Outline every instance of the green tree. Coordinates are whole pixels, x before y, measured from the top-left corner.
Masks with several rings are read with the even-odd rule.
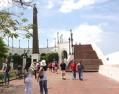
[[[22,56],[18,55],[19,54],[14,54],[13,56],[12,54],[13,64],[14,69],[17,69],[18,65],[22,65],[23,63]]]
[[[48,54],[42,53],[40,56],[40,60],[44,60],[42,59],[46,60],[46,55]]]
[[[2,37],[7,36],[8,36],[12,38],[14,36],[16,39],[18,37],[19,33],[18,31],[27,31],[23,33],[26,33],[24,35],[26,36],[24,37],[28,37],[27,38],[32,36],[32,35],[29,31],[31,28],[32,30],[32,24],[28,24],[27,21],[28,23],[28,19],[20,17],[13,13],[10,13],[4,10],[0,11],[0,33],[4,36]]]
[[[58,62],[59,60],[59,58],[58,53],[50,53],[44,54],[45,53],[41,54],[41,58],[45,59],[47,62],[53,62],[54,60]]]
[[[7,57],[8,49],[5,44],[2,38],[0,38],[0,60],[6,57]]]

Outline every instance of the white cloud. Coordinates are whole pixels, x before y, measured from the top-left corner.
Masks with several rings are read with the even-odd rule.
[[[101,35],[103,32],[103,31],[100,24],[98,25],[83,24],[80,25],[74,28],[72,28],[73,36],[74,40],[74,44],[77,43],[77,44],[80,43],[84,44],[87,43],[100,42],[101,40]],[[52,32],[48,31],[52,34],[47,35],[49,36],[46,36],[52,38],[52,40],[48,40],[51,42],[49,42],[49,46],[53,46],[54,45],[54,38],[55,38],[57,37],[57,32],[59,32],[59,38],[62,33],[63,37],[63,41],[65,42],[68,41],[68,40],[70,36],[70,30],[64,30],[56,29],[58,30],[54,29],[56,30],[52,30]],[[54,37],[53,39],[53,35]]]
[[[103,31],[101,27],[99,26],[101,25],[93,25],[85,24],[81,24],[81,25],[75,28],[73,34],[74,32],[74,37],[75,35],[74,40],[75,42],[80,43],[78,42],[84,43],[88,43],[97,42],[101,41],[100,36]]]
[[[60,8],[60,11],[64,13],[67,13],[77,9],[81,9],[82,8],[96,3],[96,0],[78,0],[76,3],[75,0],[64,0]]]
[[[34,1],[32,0],[24,0],[22,1],[29,2]]]
[[[61,4],[62,2],[62,0],[47,0],[47,7],[46,5],[47,9],[51,9]]]
[[[0,9],[7,8],[12,6],[12,0],[0,0]]]
[[[93,19],[103,20],[104,21],[105,20],[117,22],[119,21],[118,17],[119,15],[118,13],[115,13],[111,15],[108,14],[104,15],[100,14],[96,15],[98,14],[87,15],[89,14],[85,15],[81,16],[84,18]]]
[[[50,9],[54,7],[54,3],[53,0],[48,0],[48,3],[47,8]]]
[[[63,0],[61,6],[59,10],[60,11],[63,13],[68,13],[74,11],[72,10],[76,10],[86,7],[97,4],[101,4],[102,3],[110,1],[108,0]]]
[[[8,8],[12,6],[13,5],[13,1],[11,0],[0,0],[0,9]],[[34,0],[32,0],[23,0],[23,2],[30,2]]]
[[[72,0],[64,0],[64,1],[60,9],[60,11],[65,13],[66,12],[71,12],[73,10],[74,6],[74,1]]]

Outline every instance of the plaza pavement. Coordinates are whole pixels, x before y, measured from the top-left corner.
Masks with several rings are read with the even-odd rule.
[[[103,76],[97,72],[85,72],[84,75],[84,80],[82,81],[78,80],[78,77],[77,80],[72,80],[71,77],[71,73],[67,73],[66,78],[67,78],[66,80],[62,80],[61,78],[61,74],[59,72],[59,74],[48,72],[48,88],[49,94],[119,94],[119,82],[117,82],[109,78]],[[10,82],[10,87],[6,89],[8,91],[9,89],[9,93],[8,92],[6,93],[0,93],[2,94],[24,94],[24,84],[23,80],[14,80]],[[37,81],[33,78],[33,94],[40,94],[39,90],[39,86]],[[10,92],[10,88],[11,90],[12,92]],[[12,93],[13,91],[15,93]]]

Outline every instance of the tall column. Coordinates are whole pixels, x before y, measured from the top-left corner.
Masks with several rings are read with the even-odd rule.
[[[37,18],[37,14],[38,12],[36,7],[34,3],[33,10],[33,38],[32,51],[32,62],[35,61],[37,62],[39,59],[39,46],[38,33],[38,29]],[[31,64],[31,66],[32,66],[32,65]]]
[[[37,9],[34,3],[33,12],[33,41],[32,50],[32,54],[36,54],[35,53],[39,54],[39,45],[38,36],[38,32],[37,19],[37,12],[38,14]]]

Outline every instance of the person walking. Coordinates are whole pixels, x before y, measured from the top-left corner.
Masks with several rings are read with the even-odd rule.
[[[79,76],[79,80],[83,80],[83,73],[84,67],[81,60],[79,60],[81,61],[77,63],[77,68]]]
[[[24,80],[25,90],[25,94],[32,94],[32,73],[30,72],[30,68],[27,72],[27,69],[24,74]]]
[[[47,72],[46,74],[47,69],[47,65],[39,65],[41,66],[38,74],[37,80],[39,83],[40,90],[40,94],[48,94],[47,81]],[[41,63],[46,63],[44,61]]]
[[[61,64],[60,65],[60,66],[62,73],[62,79],[65,80],[66,79],[65,74],[66,76],[66,65],[63,60]]]

